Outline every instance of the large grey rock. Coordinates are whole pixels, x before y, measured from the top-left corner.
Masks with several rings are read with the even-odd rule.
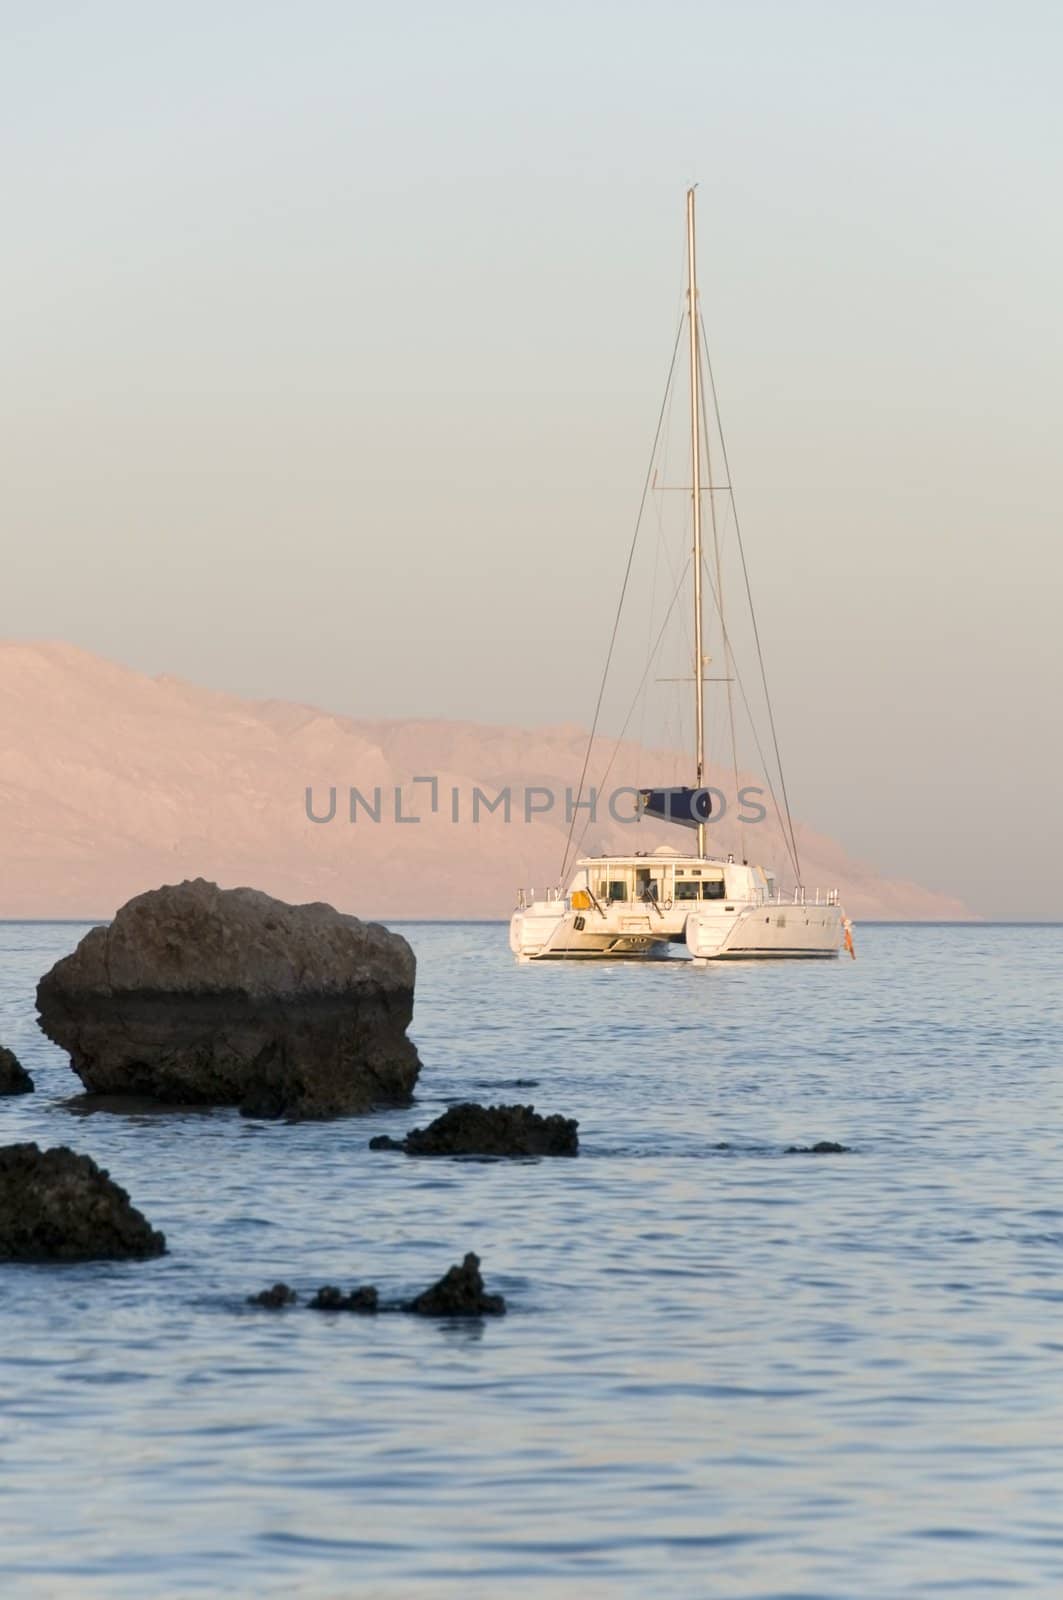
[[[201,879],[144,893],[124,905],[109,926],[95,928],[37,986],[40,1028],[69,1053],[75,1071],[91,1093],[144,1095],[175,1103],[236,1104],[249,1115],[323,1117],[409,1102],[421,1063],[406,1032],[412,1013],[415,967],[413,952],[402,936],[319,903],[295,907],[248,888],[225,890]]]
[[[0,1096],[17,1095],[34,1091],[34,1084],[30,1075],[22,1066],[14,1054],[0,1045]]]
[[[127,1193],[90,1159],[63,1146],[42,1151],[34,1142],[0,1147],[0,1260],[39,1261],[73,1261],[153,1257],[165,1253],[165,1239],[132,1204]]]

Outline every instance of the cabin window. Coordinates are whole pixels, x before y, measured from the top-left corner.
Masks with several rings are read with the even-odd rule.
[[[608,898],[610,902],[625,901],[627,897],[627,890],[626,883],[622,880],[611,880],[608,886]]]
[[[705,880],[702,885],[702,897],[707,900],[712,899],[723,899],[725,895],[725,885],[723,880]]]
[[[695,880],[689,882],[677,882],[675,888],[675,899],[680,900],[698,900],[699,886]]]

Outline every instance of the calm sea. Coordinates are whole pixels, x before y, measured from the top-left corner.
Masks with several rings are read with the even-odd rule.
[[[65,1103],[81,1086],[34,1025],[35,980],[86,931],[72,925],[0,924],[0,1035],[38,1079],[36,1095],[0,1102],[4,1139],[72,1144],[106,1166],[168,1238],[171,1254],[151,1264],[0,1268],[0,1594],[14,1596],[557,1597],[754,1597],[759,1600],[1063,1594],[1063,928],[885,925],[857,929],[858,961],[693,968],[686,964],[515,967],[501,925],[407,925],[420,962],[414,1031],[425,1066],[414,1111],[301,1127],[251,1122],[231,1113],[80,1116]],[[578,1160],[518,1164],[428,1163],[367,1150],[369,1136],[423,1122],[460,1097],[527,1101],[580,1119]],[[243,1297],[280,1277],[302,1289],[369,1281],[396,1295],[419,1290],[470,1248],[481,1254],[488,1286],[506,1293],[511,1314],[482,1326],[253,1311]],[[853,1146],[847,1156],[787,1156],[785,1146],[827,1138]]]

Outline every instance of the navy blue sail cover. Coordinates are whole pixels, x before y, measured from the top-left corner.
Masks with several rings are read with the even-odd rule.
[[[708,821],[712,811],[711,794],[707,789],[697,789],[685,787],[673,787],[661,789],[640,791],[639,798],[641,812],[682,826],[693,827]]]

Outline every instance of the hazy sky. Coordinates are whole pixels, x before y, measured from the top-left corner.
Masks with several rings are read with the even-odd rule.
[[[137,667],[367,715],[428,714],[525,723],[588,721],[679,312],[684,186],[699,182],[703,298],[796,811],[881,867],[960,894],[990,915],[1060,915],[1061,486],[1061,11],[1050,3],[535,4],[10,3],[0,3],[0,140],[4,172],[1,634],[65,638]]]

